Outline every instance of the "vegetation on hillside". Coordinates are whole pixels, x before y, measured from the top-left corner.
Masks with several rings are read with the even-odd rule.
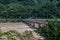
[[[60,18],[60,0],[0,0],[0,19],[4,19],[8,21],[8,20],[13,19],[11,20],[18,19],[19,20],[25,18],[51,18],[52,15],[58,17],[56,18]]]
[[[48,24],[42,27],[39,27],[36,31],[37,33],[45,38],[45,40],[60,40],[60,22],[54,21],[48,21]]]
[[[22,34],[16,31],[17,30],[12,30],[5,32],[4,32],[0,30],[0,40],[39,40],[37,39],[36,39],[33,35],[31,31],[26,31],[22,33]],[[28,36],[27,37],[27,35],[28,35]]]

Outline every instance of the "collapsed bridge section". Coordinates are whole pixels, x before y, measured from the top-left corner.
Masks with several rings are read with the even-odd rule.
[[[43,25],[47,24],[47,20],[43,19],[45,20],[39,19],[23,19],[23,22],[29,25],[30,27],[35,28],[42,27]]]
[[[48,24],[48,21],[51,21],[49,20],[54,21],[60,21],[60,19],[55,19],[57,20],[53,19],[23,19],[23,22],[30,26],[30,27],[35,28],[41,27],[45,25],[46,24]]]

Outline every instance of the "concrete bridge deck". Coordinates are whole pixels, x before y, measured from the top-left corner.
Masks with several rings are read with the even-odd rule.
[[[43,26],[48,23],[48,20],[51,21],[49,20],[54,21],[60,21],[60,19],[23,19],[23,22],[31,26],[36,28],[40,26],[42,27]]]

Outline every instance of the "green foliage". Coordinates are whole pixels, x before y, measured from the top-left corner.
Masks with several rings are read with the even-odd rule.
[[[22,40],[36,40],[33,35],[31,31],[26,31],[21,34],[15,30],[11,30],[6,32],[4,32],[0,30],[0,40],[5,40],[3,39],[10,40],[19,40],[17,39]]]
[[[59,4],[60,4],[60,1],[59,0],[0,0],[0,17],[1,19],[5,19],[6,21],[12,21],[13,20],[14,21],[15,19],[19,20],[19,19],[23,19],[23,18],[51,18],[52,15],[57,17],[57,18],[60,18],[60,5]],[[12,20],[10,20],[11,18]],[[9,19],[9,20],[8,20]],[[14,20],[13,19],[14,19]]]
[[[45,40],[60,40],[60,22],[54,21],[48,21],[48,24],[45,26],[38,28],[36,31],[38,34],[45,37]]]
[[[23,34],[24,39],[27,40],[34,40],[34,39],[33,35],[31,31],[25,31]],[[28,36],[27,37],[27,35],[28,35]]]

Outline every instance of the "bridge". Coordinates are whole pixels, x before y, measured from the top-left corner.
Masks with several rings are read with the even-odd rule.
[[[30,26],[30,27],[35,28],[41,27],[48,23],[47,21],[49,20],[56,21],[60,21],[60,19],[55,19],[57,20],[53,19],[23,19],[23,22]]]

